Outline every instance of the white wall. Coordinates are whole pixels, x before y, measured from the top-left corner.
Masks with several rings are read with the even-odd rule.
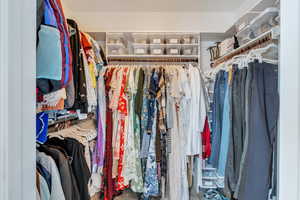
[[[211,59],[209,50],[207,50],[209,46],[214,46],[216,41],[221,41],[219,40],[203,40],[205,41],[201,41],[200,46],[201,46],[200,49],[201,53],[200,51],[200,66],[203,71],[204,72],[209,70],[210,68],[211,70],[210,63],[210,59]]]
[[[225,32],[232,23],[234,19],[234,13],[224,13],[220,12],[216,13],[207,12],[209,13],[183,12],[71,12],[71,17],[77,20],[82,30],[89,32],[98,32],[121,31],[176,31],[207,32]]]

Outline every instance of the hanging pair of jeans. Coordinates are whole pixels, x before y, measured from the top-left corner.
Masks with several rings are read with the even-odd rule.
[[[222,131],[223,115],[224,103],[228,74],[224,71],[220,71],[217,75],[215,84],[213,102],[213,112],[212,133],[212,151],[211,155],[209,159],[209,164],[213,165],[212,166],[212,167],[217,168],[218,166],[220,150],[221,138]]]

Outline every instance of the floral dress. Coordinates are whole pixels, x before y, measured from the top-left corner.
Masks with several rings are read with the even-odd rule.
[[[134,108],[136,91],[137,81],[139,81],[135,79],[135,75],[136,69],[131,68],[129,74],[128,85],[127,83],[128,100],[129,104],[128,109],[129,112],[127,128],[127,136],[125,144],[124,163],[124,182],[127,186],[131,181],[131,188],[134,192],[143,193],[143,182],[141,166],[141,162],[139,157],[140,141],[140,124],[136,113]]]
[[[119,190],[123,190],[128,187],[128,186],[124,184],[123,169],[124,169],[123,165],[124,161],[124,154],[125,136],[126,138],[125,131],[125,127],[126,119],[128,115],[127,106],[128,106],[128,102],[127,98],[125,94],[125,88],[127,81],[127,76],[128,68],[123,69],[122,77],[122,81],[121,86],[120,95],[118,103],[118,110],[120,114],[119,120],[118,122],[119,130],[118,134],[120,137],[120,149],[119,153],[118,170],[117,184],[116,189]]]

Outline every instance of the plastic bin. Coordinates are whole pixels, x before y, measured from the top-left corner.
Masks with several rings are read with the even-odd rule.
[[[134,43],[139,44],[148,44],[148,37],[146,33],[135,33],[131,36],[133,36],[133,39]]]
[[[174,35],[176,34],[172,35],[168,35],[166,38],[166,43],[169,44],[180,44],[181,43],[181,39],[180,35]]]
[[[150,50],[151,55],[164,55],[165,49],[165,47],[161,45],[151,45]]]
[[[150,35],[149,38],[151,44],[164,44],[164,36],[162,35],[156,34],[158,35]]]
[[[111,55],[126,55],[127,53],[125,48],[121,46],[109,46],[108,49],[108,54]]]
[[[108,36],[108,44],[124,44],[124,39],[122,33],[110,33]]]
[[[192,42],[193,36],[191,35],[184,35],[182,38],[182,43],[185,44],[191,44]]]
[[[136,55],[147,55],[148,53],[148,45],[139,45],[135,44],[134,46],[133,44],[133,53]]]
[[[188,47],[183,47],[182,51],[182,55],[193,55],[193,47],[191,46],[186,46]]]
[[[180,55],[180,49],[181,51],[180,46],[168,46],[167,49],[167,55]]]

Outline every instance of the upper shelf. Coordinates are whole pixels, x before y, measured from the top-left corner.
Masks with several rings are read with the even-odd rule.
[[[160,60],[167,61],[171,59],[175,59],[180,60],[180,58],[187,60],[199,60],[200,53],[200,33],[176,32],[172,33],[166,32],[167,33],[155,32],[127,32],[121,33],[107,32],[106,48],[107,61],[119,61],[123,60],[128,61],[138,61],[142,59],[147,61],[154,60]]]
[[[230,59],[235,56],[245,52],[254,47],[265,41],[267,41],[279,38],[280,30],[279,26],[275,26],[270,30],[253,39],[245,44],[236,49],[235,49],[232,51],[213,61],[213,66],[215,67],[229,59]]]
[[[232,35],[242,30],[248,25],[249,25],[251,21],[257,17],[264,11],[268,8],[273,7],[278,7],[279,5],[279,0],[260,0],[250,9],[242,15],[238,17],[237,21],[227,30],[225,34],[228,35]]]

